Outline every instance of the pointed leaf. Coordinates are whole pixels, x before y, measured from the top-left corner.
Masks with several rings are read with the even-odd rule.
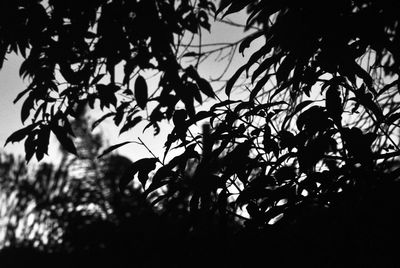
[[[264,34],[264,32],[263,31],[259,31],[246,37],[241,43],[239,47],[239,53],[242,53],[242,55],[244,54],[244,50],[249,47],[250,47],[251,42],[253,41]]]
[[[63,128],[57,125],[52,125],[51,128],[52,132],[53,132],[64,149],[69,152],[75,155],[77,155],[77,151],[75,146],[73,142],[67,135]]]
[[[20,99],[30,90],[31,90],[31,87],[29,87],[27,88],[18,94],[16,98],[14,99],[13,103],[15,104]]]
[[[285,128],[287,122],[295,115],[309,105],[315,101],[309,100],[305,100],[297,105],[292,113],[287,115],[284,120],[282,124],[283,128]]]
[[[394,113],[390,115],[386,120],[387,125],[389,125],[393,124],[396,120],[400,119],[400,113]]]
[[[280,57],[279,53],[264,60],[254,72],[253,71],[252,78],[252,82],[253,84],[259,75],[260,75],[271,67]]]
[[[111,146],[102,152],[97,158],[100,158],[109,153],[117,149],[118,148],[130,143],[134,142],[132,141],[128,141],[124,142]]]
[[[207,96],[213,98],[215,97],[215,95],[214,91],[212,87],[208,81],[202,78],[200,78],[197,82],[198,85],[200,90]]]
[[[293,68],[294,66],[295,68],[296,60],[295,56],[291,53],[286,56],[280,65],[276,73],[276,77],[278,85],[280,85],[283,81],[287,81],[290,73]]]
[[[226,85],[225,92],[227,96],[229,96],[233,87],[235,83],[242,73],[246,68],[247,65],[246,64],[242,66],[241,66],[235,73],[228,81]]]
[[[21,120],[23,124],[28,117],[29,117],[31,109],[33,108],[34,104],[34,97],[32,93],[33,92],[31,92],[28,97],[24,102],[21,109]]]
[[[119,133],[119,135],[120,135],[125,132],[132,128],[139,123],[142,119],[142,117],[140,116],[138,116],[136,117],[131,120],[127,121],[123,127],[121,129]]]
[[[109,113],[108,113],[104,115],[100,118],[94,122],[93,121],[92,127],[91,129],[93,130],[103,121],[107,118],[116,114],[117,113],[111,112]]]
[[[12,143],[21,141],[22,140],[41,122],[36,122],[36,123],[29,125],[26,127],[16,131],[8,137],[6,141],[4,146],[5,146],[10,142]]]
[[[249,99],[252,101],[253,100],[257,97],[257,95],[264,86],[268,81],[271,75],[267,74],[259,80],[256,85],[251,92],[250,95]]]
[[[135,82],[135,96],[138,106],[142,109],[144,109],[146,106],[148,99],[148,90],[146,80],[140,75],[139,74]]]
[[[242,0],[240,1],[232,1],[231,4],[227,10],[223,15],[221,19],[222,19],[228,15],[231,14],[241,11],[243,9],[253,1],[254,0]],[[222,8],[220,11],[223,10]],[[221,5],[220,9],[222,7]]]

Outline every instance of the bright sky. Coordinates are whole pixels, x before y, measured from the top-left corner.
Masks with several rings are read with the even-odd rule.
[[[13,101],[19,92],[26,88],[27,81],[24,82],[19,76],[19,67],[22,61],[21,57],[14,55],[9,55],[7,60],[4,64],[3,68],[0,72],[0,89],[2,93],[0,100],[0,145],[3,150],[7,152],[23,155],[24,151],[23,143],[8,144],[5,148],[3,146],[8,136],[23,126],[20,119],[20,111],[24,98],[14,105]],[[136,128],[128,133],[118,137],[118,129],[112,124],[106,122],[99,127],[108,140],[109,145],[137,139],[138,136],[142,138],[144,142],[157,156],[163,153],[163,144],[166,139],[167,132],[163,132],[159,136],[155,137],[151,128],[146,131],[144,135],[141,132],[141,127]],[[206,31],[202,32],[203,44],[229,42],[238,41],[243,35],[243,30],[239,28],[222,23],[214,24],[211,22],[212,27],[211,34]],[[222,71],[226,64],[226,60],[218,62],[215,61],[216,56],[212,57],[201,66],[200,73],[204,78],[209,79],[217,78]],[[118,149],[118,153],[125,155],[134,160],[144,157],[151,157],[147,150],[142,146],[132,143]],[[236,57],[228,74],[232,74],[236,68],[245,62],[246,57],[244,58],[236,52]],[[49,151],[51,157],[45,157],[45,162],[57,155],[57,150],[58,146],[54,141]],[[245,17],[244,14],[229,17],[237,23],[244,24]],[[246,53],[246,56],[252,55],[250,50]],[[215,88],[221,86],[221,84],[214,84]]]
[[[0,71],[0,89],[1,93],[0,102],[0,142],[2,149],[8,136],[14,131],[22,127],[23,127],[20,118],[20,112],[22,101],[14,105],[13,102],[18,93],[26,87],[19,75],[19,67],[23,59],[13,54],[8,56],[8,59],[4,63],[3,67]],[[23,143],[19,144],[11,144],[4,148],[5,152],[22,153],[23,151]]]

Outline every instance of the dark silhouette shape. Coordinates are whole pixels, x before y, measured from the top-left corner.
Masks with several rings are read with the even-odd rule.
[[[223,0],[216,11],[212,1],[97,1],[48,1],[47,6],[41,2],[8,1],[3,4],[0,15],[0,56],[3,60],[9,51],[21,53],[25,60],[21,67],[21,76],[31,78],[29,86],[17,96],[17,100],[25,97],[21,112],[22,121],[32,120],[26,127],[13,133],[6,142],[24,142],[27,162],[34,156],[40,161],[47,152],[49,136],[53,133],[66,151],[78,157],[65,155],[64,165],[55,172],[51,166],[41,166],[34,181],[18,181],[20,206],[23,213],[31,200],[40,201],[46,211],[53,212],[64,231],[62,245],[55,243],[47,250],[34,244],[18,245],[17,237],[10,235],[11,247],[3,252],[4,256],[25,255],[34,259],[47,255],[49,264],[59,256],[68,267],[81,258],[80,266],[124,266],[130,263],[140,267],[227,266],[253,267],[259,262],[274,266],[357,267],[396,266],[396,248],[391,246],[399,237],[397,212],[399,201],[398,89],[399,63],[399,4],[393,0],[373,1],[293,1]],[[104,114],[92,127],[110,117],[123,134],[143,121],[157,133],[161,131],[159,123],[166,120],[174,124],[166,141],[164,155],[143,158],[133,163],[114,156],[106,158],[112,151],[132,141],[123,141],[100,152],[97,146],[82,148],[90,131],[88,125],[77,130],[70,123],[72,117],[83,124],[82,112],[86,106],[93,108],[98,105]],[[209,14],[221,18],[246,9],[248,16],[245,28],[248,34],[241,42],[213,50],[181,43],[185,31],[201,35],[201,30],[210,30]],[[230,47],[242,53],[256,41],[260,46],[226,83],[223,96],[197,72],[203,58]],[[66,163],[75,162],[85,175],[86,181],[71,181],[60,201],[51,197],[54,178],[65,178]],[[158,90],[152,91],[145,78],[146,69],[159,72]],[[205,96],[214,100],[210,107],[203,111],[197,108]],[[204,125],[203,132],[196,136],[191,130],[200,123]],[[92,163],[107,166],[107,160],[115,169],[96,169]],[[123,67],[124,76],[119,82],[114,70]],[[193,59],[193,65],[183,66],[182,58]],[[172,147],[184,149],[171,158]],[[52,209],[53,204],[61,204],[62,209]],[[239,94],[236,87],[248,90]],[[18,213],[10,222],[18,222]],[[75,133],[80,139],[73,141]]]

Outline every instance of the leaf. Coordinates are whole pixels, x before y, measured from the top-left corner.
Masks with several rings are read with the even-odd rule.
[[[271,75],[267,74],[259,80],[256,85],[251,92],[250,95],[249,99],[252,101],[253,100],[257,97],[257,95],[264,86],[268,81]]]
[[[389,125],[393,124],[396,120],[400,119],[400,113],[394,113],[390,115],[386,120],[387,125]]]
[[[157,158],[144,158],[132,163],[127,172],[121,179],[120,184],[120,189],[122,189],[127,186],[132,179],[133,179],[135,174],[138,173],[138,178],[144,189],[146,183],[148,179],[148,173],[149,173],[156,168],[156,164],[158,160]]]
[[[276,77],[278,85],[279,85],[284,81],[288,80],[288,77],[291,71],[295,65],[296,63],[296,59],[292,52],[286,56],[280,65],[276,73]]]
[[[293,113],[293,115],[297,114],[299,112],[309,105],[315,101],[312,100],[306,100],[302,102],[297,105]]]
[[[265,9],[264,3],[260,2],[259,3],[255,5],[252,9],[252,10],[249,14],[246,21],[246,30],[248,30],[250,26],[252,26],[254,21],[258,19],[259,15],[262,14],[262,13]]]
[[[99,74],[94,78],[93,79],[90,84],[90,86],[93,86],[97,84],[105,75],[106,74]]]
[[[278,143],[274,140],[270,138],[265,135],[264,136],[263,143],[265,152],[268,153],[273,152],[274,156],[277,157],[279,156],[279,147]]]
[[[14,99],[13,103],[15,104],[20,99],[30,90],[31,90],[31,87],[30,86],[18,94],[16,98]]]
[[[289,181],[294,181],[297,175],[296,168],[293,166],[282,166],[274,172],[274,176],[276,180],[280,183],[286,182]]]
[[[252,77],[252,83],[254,83],[258,76],[262,74],[262,73],[270,68],[280,57],[279,53],[264,60],[263,61],[255,71],[253,72]]]
[[[204,55],[204,53],[190,52],[188,52],[184,54],[180,57],[200,57]]]
[[[213,89],[208,81],[202,78],[201,78],[197,80],[197,84],[198,84],[200,90],[207,96],[211,98],[215,98],[215,94]]]
[[[245,117],[258,114],[259,112],[263,110],[266,112],[267,112],[267,110],[274,106],[277,106],[288,105],[288,103],[284,101],[278,101],[276,102],[271,102],[258,105],[252,109],[251,109],[242,116],[246,116]]]
[[[391,88],[395,86],[397,86],[398,88],[399,83],[399,79],[396,79],[396,80],[386,85],[378,92],[378,96],[382,95],[384,93],[390,89]]]
[[[321,125],[326,118],[327,120],[325,113],[324,115],[324,111],[323,107],[319,106],[313,106],[308,109],[300,114],[297,119],[296,123],[298,130],[302,130],[304,126],[305,128],[309,127],[314,130],[320,123]],[[322,128],[322,125],[318,126]]]
[[[201,96],[199,88],[197,84],[190,82],[186,82],[185,84],[187,93],[188,92],[191,92],[194,98],[198,103],[202,104],[202,96]]]
[[[34,133],[30,133],[25,141],[24,145],[25,153],[25,158],[27,163],[28,163],[34,154],[36,146],[36,140],[34,139],[35,135]]]
[[[146,80],[140,75],[139,74],[135,82],[135,92],[134,92],[137,103],[140,108],[143,109],[145,108],[148,100],[148,90]]]
[[[366,71],[359,65],[355,62],[352,62],[352,67],[355,74],[362,79],[369,89],[372,89],[373,87],[373,80],[370,74]]]
[[[310,100],[306,100],[300,103],[296,106],[294,111],[290,114],[286,116],[282,124],[283,127],[285,128],[286,123],[295,115],[309,105],[315,101]]]
[[[256,189],[258,188],[259,189],[276,185],[276,181],[274,177],[270,175],[261,175],[256,177],[250,181],[247,187],[247,189],[251,188]]]
[[[342,111],[343,113],[342,105],[342,101],[340,95],[340,93],[337,86],[330,86],[326,92],[326,107],[327,111],[330,116],[339,127],[341,125]]]
[[[365,91],[365,87],[362,86],[361,88],[355,91],[354,90],[356,101],[357,102],[361,104],[368,109],[375,115],[378,120],[380,120],[383,118],[383,114],[381,109],[379,105],[373,100],[372,94],[363,92]]]
[[[117,107],[115,115],[113,120],[116,126],[119,126],[122,121],[123,118],[125,114],[125,112],[124,110],[129,106],[129,102],[124,102],[119,106]]]
[[[231,3],[229,7],[225,13],[224,11],[224,13],[221,19],[222,19],[228,15],[231,14],[241,11],[243,9],[253,1],[254,0],[242,0],[240,1],[231,1]],[[222,5],[218,11],[219,12],[223,10],[222,8],[221,10]]]
[[[119,133],[119,135],[120,135],[125,132],[132,128],[140,122],[142,121],[142,117],[140,116],[138,116],[136,117],[131,120],[127,121],[123,127],[121,129]]]
[[[235,72],[235,73],[228,81],[225,88],[225,92],[227,96],[229,96],[233,87],[235,83],[242,73],[246,68],[247,64],[246,64],[242,66]]]
[[[249,47],[250,47],[251,42],[253,41],[264,34],[264,32],[262,31],[258,31],[246,37],[241,43],[239,47],[239,53],[243,53],[241,54],[244,55],[244,50]]]
[[[130,59],[126,61],[126,63],[124,67],[124,75],[123,84],[129,84],[130,78],[130,76],[134,70],[137,66],[138,62],[136,57],[131,59]]]
[[[21,141],[22,140],[38,125],[39,125],[40,122],[36,122],[21,129],[16,131],[8,137],[4,145],[5,146],[10,142],[12,143]]]
[[[189,124],[189,126],[193,124],[196,124],[197,122],[202,120],[213,115],[210,111],[199,111],[199,113],[198,111],[194,117],[189,119],[187,123],[188,126]]]
[[[44,158],[44,154],[48,155],[48,148],[50,136],[50,127],[47,125],[41,125],[40,131],[37,139],[36,156],[37,160],[39,161]]]
[[[290,132],[285,130],[282,130],[278,132],[278,136],[280,141],[279,146],[280,144],[281,149],[288,148],[290,150],[296,146],[296,138],[294,134]]]
[[[101,84],[97,84],[96,87],[100,101],[101,108],[103,109],[104,106],[108,108],[111,103],[114,106],[116,106],[117,100],[115,93],[116,92],[121,88],[113,83],[111,83],[107,85]]]
[[[160,188],[165,185],[169,184],[171,182],[168,180],[161,180],[163,181],[152,182],[149,186],[144,192],[143,194],[147,197],[149,194],[150,193],[155,190]]]
[[[252,65],[256,63],[261,58],[266,55],[271,51],[272,47],[272,42],[268,42],[270,43],[266,44],[257,51],[252,54],[249,59],[247,63],[246,72],[248,72]]]
[[[99,124],[107,118],[113,115],[115,115],[115,113],[113,112],[109,112],[111,113],[108,113],[104,115],[100,118],[94,122],[93,122],[91,130],[93,131]]]
[[[130,143],[134,142],[132,141],[128,141],[124,142],[111,146],[102,152],[97,158],[100,158],[109,153],[117,149],[118,148]]]
[[[33,108],[34,104],[34,97],[33,92],[31,92],[28,97],[24,102],[21,109],[21,120],[23,124],[27,118],[28,118],[30,114],[30,110]]]
[[[220,3],[220,5],[215,14],[216,17],[219,13],[230,5],[232,4],[233,0],[221,0]]]
[[[69,152],[75,155],[77,155],[77,151],[75,146],[73,142],[67,135],[63,128],[57,125],[52,125],[51,128],[52,132],[53,132],[64,149]]]
[[[239,100],[233,101],[235,100],[231,100],[227,99],[229,100],[222,101],[215,104],[210,108],[210,111],[213,111],[220,107],[224,106],[228,107],[231,104],[240,102]]]

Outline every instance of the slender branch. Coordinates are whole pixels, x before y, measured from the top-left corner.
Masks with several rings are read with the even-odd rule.
[[[164,163],[156,156],[155,155],[142,140],[139,136],[138,139],[139,140],[141,145],[143,145],[154,158],[157,159],[158,162],[164,166]]]

